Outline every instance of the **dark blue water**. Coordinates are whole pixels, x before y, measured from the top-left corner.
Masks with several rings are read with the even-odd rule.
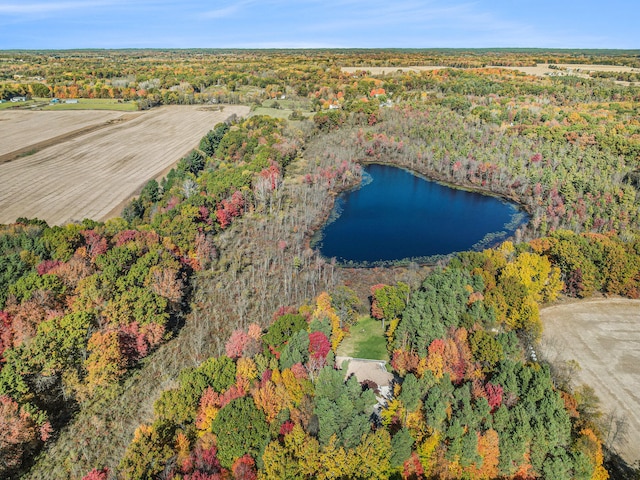
[[[425,261],[456,252],[488,247],[513,234],[516,228],[528,220],[527,216],[515,205],[494,197],[452,188],[418,177],[405,170],[390,166],[374,164],[365,167],[365,180],[361,188],[342,194],[338,199],[329,223],[324,228],[314,246],[327,258],[335,257],[340,263],[376,264],[406,259]]]

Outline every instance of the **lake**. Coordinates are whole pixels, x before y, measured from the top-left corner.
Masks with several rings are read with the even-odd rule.
[[[456,252],[490,247],[511,236],[517,228],[528,221],[528,215],[516,205],[496,197],[449,187],[417,176],[403,169],[386,165],[372,164],[365,167],[362,185],[357,189],[345,192],[338,197],[329,221],[314,239],[312,244],[327,258],[335,258],[339,263],[367,266],[380,265],[402,260],[410,260],[422,263],[429,263],[439,257]]]

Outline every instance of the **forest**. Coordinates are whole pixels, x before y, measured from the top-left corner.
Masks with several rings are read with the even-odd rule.
[[[113,98],[136,102],[141,110],[165,104],[243,103],[254,106],[250,117],[215,125],[161,181],[151,180],[117,217],[102,223],[91,219],[60,226],[25,217],[0,227],[0,426],[0,476],[4,478],[151,479],[364,478],[607,479],[615,468],[602,413],[589,386],[574,387],[563,368],[533,356],[541,335],[540,307],[561,299],[580,299],[598,295],[640,298],[640,86],[619,85],[608,78],[534,77],[499,66],[525,66],[543,62],[638,66],[638,52],[510,50],[252,51],[166,50],[0,52],[0,97],[22,94],[37,98]],[[309,247],[310,237],[324,224],[337,194],[359,184],[364,163],[390,163],[448,184],[512,199],[528,212],[532,220],[510,241],[482,251],[462,252],[425,267],[411,263],[360,273],[347,270]],[[383,322],[393,382],[388,398],[374,383],[345,377],[334,356],[359,316],[368,314]],[[370,74],[366,67],[399,67],[434,64],[451,68]],[[363,68],[350,74],[341,67]]]

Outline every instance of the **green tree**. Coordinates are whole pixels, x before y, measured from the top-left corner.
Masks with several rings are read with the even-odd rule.
[[[270,347],[277,351],[281,351],[283,347],[295,333],[301,330],[306,330],[308,326],[306,319],[303,316],[295,314],[285,314],[278,318],[269,328],[267,332],[262,336],[262,340],[266,348]]]
[[[201,396],[206,388],[210,386],[218,393],[222,393],[235,383],[236,377],[236,365],[228,356],[210,357],[198,367],[193,369],[184,369],[179,376],[179,388],[164,391],[154,405],[154,411],[158,418],[180,425],[194,422]]]
[[[18,303],[31,299],[36,291],[52,293],[53,298],[60,299],[66,291],[66,287],[57,275],[51,274],[39,275],[35,272],[21,277],[13,284],[9,288],[9,293],[15,296]]]
[[[361,301],[353,290],[343,285],[339,285],[331,294],[331,304],[343,325],[353,325],[357,321],[358,313],[358,309],[361,305]]]
[[[338,128],[344,123],[346,119],[346,114],[339,110],[330,110],[328,111],[323,111],[319,112],[314,115],[313,120],[316,125],[321,131],[328,132],[334,130]]]
[[[58,260],[65,261],[69,260],[75,251],[82,243],[82,238],[81,231],[85,229],[84,225],[70,224],[64,227],[55,226],[43,232],[43,240],[46,246],[47,250],[51,253],[51,257]]]
[[[205,158],[198,152],[194,150],[185,157],[179,161],[177,167],[176,166],[178,172],[183,174],[190,173],[196,175],[204,168],[205,164]]]
[[[145,203],[153,203],[157,202],[160,198],[160,194],[158,182],[154,179],[148,181],[146,185],[143,188],[140,194],[140,199]]]
[[[264,414],[256,408],[255,404],[249,396],[233,400],[222,409],[213,421],[211,427],[213,433],[217,436],[218,456],[221,465],[226,468],[230,468],[235,460],[248,453],[255,459],[260,458],[270,438],[268,425]]]
[[[41,375],[53,375],[67,369],[79,370],[86,353],[88,331],[93,322],[93,315],[87,312],[76,312],[42,322],[38,326],[38,333],[29,346],[29,362],[33,365],[37,365]]]
[[[151,426],[142,425],[136,430],[134,438],[132,442],[128,447],[126,452],[119,465],[120,475],[127,480],[151,480],[157,478],[165,469],[170,460],[173,455],[173,451],[170,446],[172,433],[163,428],[157,428],[160,424]]]
[[[504,357],[503,348],[500,342],[494,338],[491,334],[484,330],[479,330],[472,333],[469,340],[470,347],[474,360],[480,363],[485,371],[491,371],[494,365],[501,361]]]
[[[51,91],[49,87],[42,83],[30,83],[29,88],[33,97],[43,97],[47,98],[51,95]]]
[[[283,370],[291,367],[297,363],[305,364],[309,357],[309,335],[306,330],[301,330],[293,335],[282,351],[280,359],[280,366]]]
[[[444,338],[447,329],[451,327],[457,327],[467,311],[469,295],[479,281],[471,277],[468,272],[458,269],[450,268],[446,270],[435,271],[426,278],[421,288],[412,295],[408,305],[404,311],[400,322],[395,333],[395,348],[415,351],[421,356],[426,356],[429,344],[436,338]]]
[[[409,413],[417,409],[426,389],[423,389],[423,386],[420,381],[416,378],[414,374],[410,373],[405,376],[402,385],[402,389],[399,398]]]
[[[318,437],[321,445],[327,446],[332,436],[336,436],[340,444],[348,448],[352,448],[356,446],[364,433],[370,430],[370,415],[376,402],[375,396],[371,390],[363,391],[356,378],[352,375],[345,383],[342,371],[336,370],[328,366],[321,370],[316,381],[314,414],[320,419]]]
[[[383,321],[383,330],[385,320],[391,321],[399,317],[406,307],[409,296],[409,285],[400,282],[395,286],[385,285],[372,287],[372,316]]]
[[[199,149],[203,151],[208,157],[213,157],[217,148],[225,134],[229,129],[229,125],[225,123],[219,123],[213,128],[215,129],[209,131],[201,140],[199,145]]]
[[[398,467],[402,465],[406,459],[408,459],[411,454],[415,440],[406,428],[403,428],[393,436],[391,440],[391,448],[392,452],[391,459],[391,465],[394,467]]]

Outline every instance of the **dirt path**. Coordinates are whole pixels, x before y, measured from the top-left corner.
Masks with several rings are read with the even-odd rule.
[[[55,130],[49,129],[50,139],[60,138],[59,142],[30,155],[0,164],[0,223],[12,223],[19,217],[40,218],[52,225],[59,225],[88,218],[103,219],[118,215],[123,202],[139,191],[148,180],[156,177],[196,146],[203,135],[217,124],[234,114],[241,116],[248,114],[250,108],[243,106],[225,106],[223,111],[191,106],[168,106],[140,113],[136,116],[126,115],[123,120],[122,112],[107,120],[108,124],[102,119],[74,129],[61,126],[62,134],[54,136]],[[33,145],[33,140],[19,147],[13,146],[11,152]],[[28,112],[47,116],[50,112]],[[89,131],[77,132],[85,128]],[[32,123],[34,129],[38,123]]]
[[[626,438],[608,438],[610,445],[629,465],[640,459],[640,300],[612,298],[581,301],[544,308],[540,313],[544,327],[543,340],[540,351],[550,362],[572,360],[578,361],[580,368],[573,381],[574,385],[586,384],[592,386],[601,402],[602,410],[625,420]]]

